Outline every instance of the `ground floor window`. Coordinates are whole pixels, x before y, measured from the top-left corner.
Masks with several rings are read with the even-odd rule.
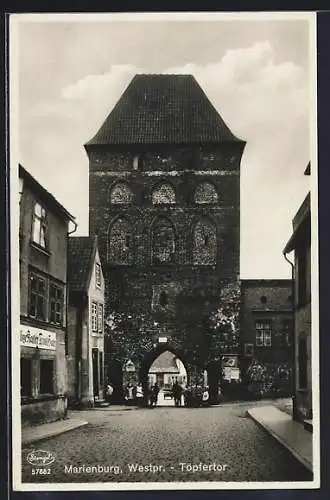
[[[30,397],[32,394],[32,360],[28,358],[21,358],[20,363],[20,376],[21,392],[21,396],[24,397]]]
[[[40,394],[54,394],[54,364],[53,360],[40,359]]]

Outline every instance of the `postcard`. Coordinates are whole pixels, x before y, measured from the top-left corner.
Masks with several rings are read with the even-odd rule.
[[[63,14],[10,14],[9,41],[11,237],[12,449],[13,487],[16,491],[242,489],[316,489],[320,485],[318,343],[318,284],[316,78],[316,16],[313,12],[259,13],[167,13]]]

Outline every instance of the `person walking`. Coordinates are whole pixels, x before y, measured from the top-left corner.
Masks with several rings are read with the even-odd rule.
[[[136,388],[136,401],[138,406],[143,406],[144,398],[143,388],[141,383],[139,383]]]
[[[111,397],[113,393],[113,388],[109,381],[107,384],[106,391],[106,399],[109,404],[111,403]]]
[[[174,401],[175,406],[177,407],[181,406],[182,389],[177,380],[176,380],[173,385],[172,391],[173,395]]]
[[[160,390],[158,385],[157,382],[156,382],[153,387],[152,386],[151,393],[150,406],[153,407],[157,405],[158,399],[159,390]]]

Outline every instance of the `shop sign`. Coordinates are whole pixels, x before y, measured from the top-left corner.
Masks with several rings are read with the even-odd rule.
[[[231,368],[231,379],[235,380],[239,380],[240,378],[240,372],[239,368]]]
[[[230,367],[224,367],[223,370],[223,379],[226,380],[231,380],[231,374],[232,368]]]
[[[238,364],[238,360],[237,356],[231,355],[227,355],[229,356],[222,356],[222,366],[225,367],[237,368]]]
[[[159,337],[158,340],[159,343],[167,343],[167,337]]]
[[[51,331],[44,330],[29,326],[25,325],[20,325],[20,345],[24,346],[50,350],[56,350],[56,333]]]

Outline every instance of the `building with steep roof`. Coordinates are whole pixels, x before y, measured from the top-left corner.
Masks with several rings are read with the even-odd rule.
[[[66,299],[67,293],[67,242],[69,232],[74,231],[76,226],[75,219],[58,201],[55,197],[40,184],[23,166],[19,165],[18,172],[20,189],[19,198],[20,215],[19,226],[20,310],[20,370],[22,426],[49,422],[65,417],[67,405],[66,393],[68,380],[66,367],[67,337],[66,333],[67,319]]]
[[[91,407],[103,400],[104,389],[104,280],[98,248],[97,237],[70,237],[68,243],[68,283],[69,287],[68,300],[68,353],[67,357],[68,375],[68,397],[70,406]]]
[[[191,381],[208,371],[211,394],[218,394],[219,362],[222,352],[213,336],[205,334],[206,317],[218,306],[221,288],[239,279],[240,229],[240,164],[245,142],[234,136],[192,75],[135,75],[97,133],[85,146],[89,161],[89,232],[98,235],[99,248],[106,281],[106,315],[115,312],[118,320],[118,331],[123,332],[124,337],[113,353],[114,369],[109,363],[109,378],[120,378],[114,372],[129,358],[135,363],[139,380],[147,384],[148,371],[155,358],[168,349],[183,360]]]

